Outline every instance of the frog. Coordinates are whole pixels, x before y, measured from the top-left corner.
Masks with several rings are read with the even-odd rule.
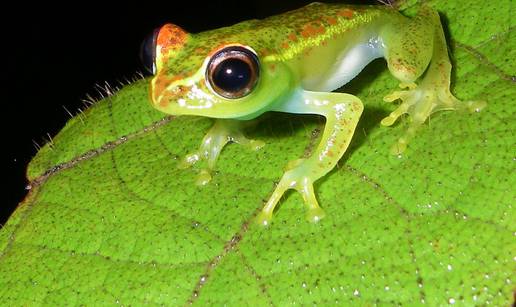
[[[316,223],[326,216],[315,195],[314,183],[330,172],[347,150],[364,109],[361,99],[352,94],[335,91],[352,80],[373,60],[383,57],[391,76],[399,82],[399,87],[383,98],[387,102],[399,102],[396,108],[380,121],[381,126],[392,126],[403,114],[409,125],[392,147],[391,152],[399,155],[405,151],[409,141],[417,141],[416,134],[432,114],[440,111],[464,109],[479,111],[486,105],[484,101],[461,101],[453,95],[450,89],[452,67],[444,32],[438,12],[429,6],[423,6],[416,15],[409,18],[390,6],[330,4],[316,2],[295,10],[267,18],[244,21],[231,26],[192,34],[170,22],[155,30],[143,43],[144,65],[152,73],[149,89],[150,103],[157,110],[173,116],[200,116],[214,119],[213,125],[203,138],[198,150],[185,156],[177,167],[187,168],[202,160],[208,165],[199,171],[197,185],[208,185],[222,149],[229,143],[236,143],[255,151],[266,145],[262,141],[248,138],[244,131],[266,112],[319,115],[326,119],[319,143],[309,157],[293,160],[287,164],[272,193],[256,216],[258,224],[267,225],[271,223],[275,208],[287,191],[291,189],[299,192],[306,207],[306,219]]]

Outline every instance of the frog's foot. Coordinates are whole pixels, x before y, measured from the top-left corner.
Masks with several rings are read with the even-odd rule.
[[[320,207],[314,194],[313,181],[309,176],[305,175],[305,168],[301,167],[296,167],[284,173],[282,178],[271,196],[257,217],[257,222],[265,226],[269,225],[272,218],[273,212],[275,207],[281,198],[288,189],[295,189],[300,193],[308,210],[306,215],[306,219],[311,222],[317,222],[325,216],[324,210]]]
[[[232,142],[242,145],[252,150],[258,150],[266,144],[263,141],[250,139],[246,138],[240,128],[241,124],[236,121],[230,120],[217,120],[214,125],[206,135],[203,140],[198,150],[185,156],[178,165],[178,168],[183,169],[191,167],[196,163],[202,160],[207,160],[207,167],[200,170],[196,183],[198,185],[205,185],[210,182],[212,178],[211,173],[222,150],[227,143]]]
[[[177,166],[178,169],[184,169],[188,168],[192,166],[199,161],[203,159],[207,159],[205,152],[207,151],[203,150],[204,141],[200,149],[192,153],[188,154],[181,160]],[[210,182],[212,178],[211,173],[212,170],[208,168],[204,168],[200,170],[196,180],[196,184],[200,186],[205,185]]]
[[[399,87],[406,88],[406,90],[396,91],[384,97],[384,101],[391,102],[399,99],[403,102],[397,108],[381,121],[381,125],[390,126],[403,114],[408,114],[410,118],[410,124],[404,135],[398,139],[397,143],[391,148],[391,153],[396,155],[402,153],[406,148],[408,143],[415,135],[417,131],[421,126],[433,113],[444,110],[468,109],[471,111],[479,111],[487,104],[483,101],[470,101],[462,102],[453,96],[446,85],[441,87],[431,83],[418,86],[414,83],[401,83]]]

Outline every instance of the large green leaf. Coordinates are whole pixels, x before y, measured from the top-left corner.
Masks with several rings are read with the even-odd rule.
[[[183,304],[187,302],[221,304],[343,303],[370,305],[375,303],[410,304],[425,302],[431,305],[454,303],[508,305],[513,298],[515,259],[514,159],[515,67],[514,19],[511,15],[511,1],[436,1],[426,1],[441,11],[446,20],[455,63],[454,92],[462,99],[485,99],[489,105],[480,113],[449,112],[436,115],[411,143],[405,155],[398,157],[389,155],[389,147],[404,128],[403,124],[390,128],[379,127],[379,119],[395,106],[380,101],[382,97],[398,85],[378,60],[343,90],[357,94],[367,105],[350,149],[336,169],[316,184],[317,194],[328,216],[318,224],[306,223],[300,195],[291,192],[283,201],[269,229],[251,222],[281,175],[286,162],[309,153],[323,123],[317,118],[277,114],[263,122],[250,134],[267,142],[266,148],[254,153],[230,144],[222,153],[213,182],[202,188],[195,185],[196,170],[177,170],[178,158],[197,147],[211,121],[204,119],[164,117],[147,104],[147,81],[142,80],[101,101],[73,120],[32,161],[27,172],[33,188],[0,232],[0,301],[6,305],[49,304]],[[406,4],[409,13],[414,11],[420,4]]]

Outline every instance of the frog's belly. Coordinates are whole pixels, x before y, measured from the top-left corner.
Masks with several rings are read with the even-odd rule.
[[[377,58],[384,56],[384,47],[382,41],[377,37],[362,38],[359,43],[355,43],[352,47],[343,48],[337,44],[344,44],[346,41],[340,40],[335,42],[324,47],[318,47],[318,50],[305,59],[303,69],[302,85],[305,90],[330,92],[337,89],[344,85],[354,78],[368,63]]]

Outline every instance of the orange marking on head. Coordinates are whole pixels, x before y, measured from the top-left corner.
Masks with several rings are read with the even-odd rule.
[[[161,74],[157,76],[154,82],[153,91],[153,96],[156,97],[160,96],[161,94],[166,88],[170,83],[170,78],[168,78],[162,74]]]
[[[169,99],[172,94],[170,91],[167,91],[168,86],[175,81],[185,78],[185,74],[179,74],[172,77],[167,76],[165,71],[163,71],[156,76],[152,86],[151,91],[152,91],[151,96],[155,98],[163,96],[160,101],[160,106],[164,107],[168,103],[170,99]],[[167,97],[167,99],[163,98]]]
[[[170,95],[164,95],[161,99],[159,103],[159,105],[161,108],[165,108],[169,105],[170,99],[167,98],[169,98],[168,96]]]
[[[181,49],[185,45],[188,33],[178,26],[171,24],[166,24],[160,28],[157,38],[157,45],[161,47],[161,52],[163,53],[172,50],[176,51]]]
[[[341,16],[349,19],[353,17],[354,11],[350,9],[344,9],[337,12],[338,17],[339,16]]]
[[[190,88],[190,87],[180,85],[175,87],[171,90],[164,90],[161,94],[160,102],[159,103],[160,107],[165,108],[171,103],[173,102],[177,103],[178,100],[183,97],[189,92]]]
[[[159,102],[159,107],[164,109],[168,107],[173,100],[175,95],[169,91],[165,91],[161,93],[161,94]]]
[[[288,41],[287,43],[286,41],[282,43],[281,46],[283,49],[288,49],[289,47]]]
[[[186,86],[180,85],[181,86],[177,86],[174,90],[174,93],[176,97],[181,97],[185,95],[189,92],[191,88],[190,86]]]
[[[170,82],[174,82],[185,78],[188,76],[184,73],[180,73],[182,74],[178,74],[174,76],[170,79]]]

